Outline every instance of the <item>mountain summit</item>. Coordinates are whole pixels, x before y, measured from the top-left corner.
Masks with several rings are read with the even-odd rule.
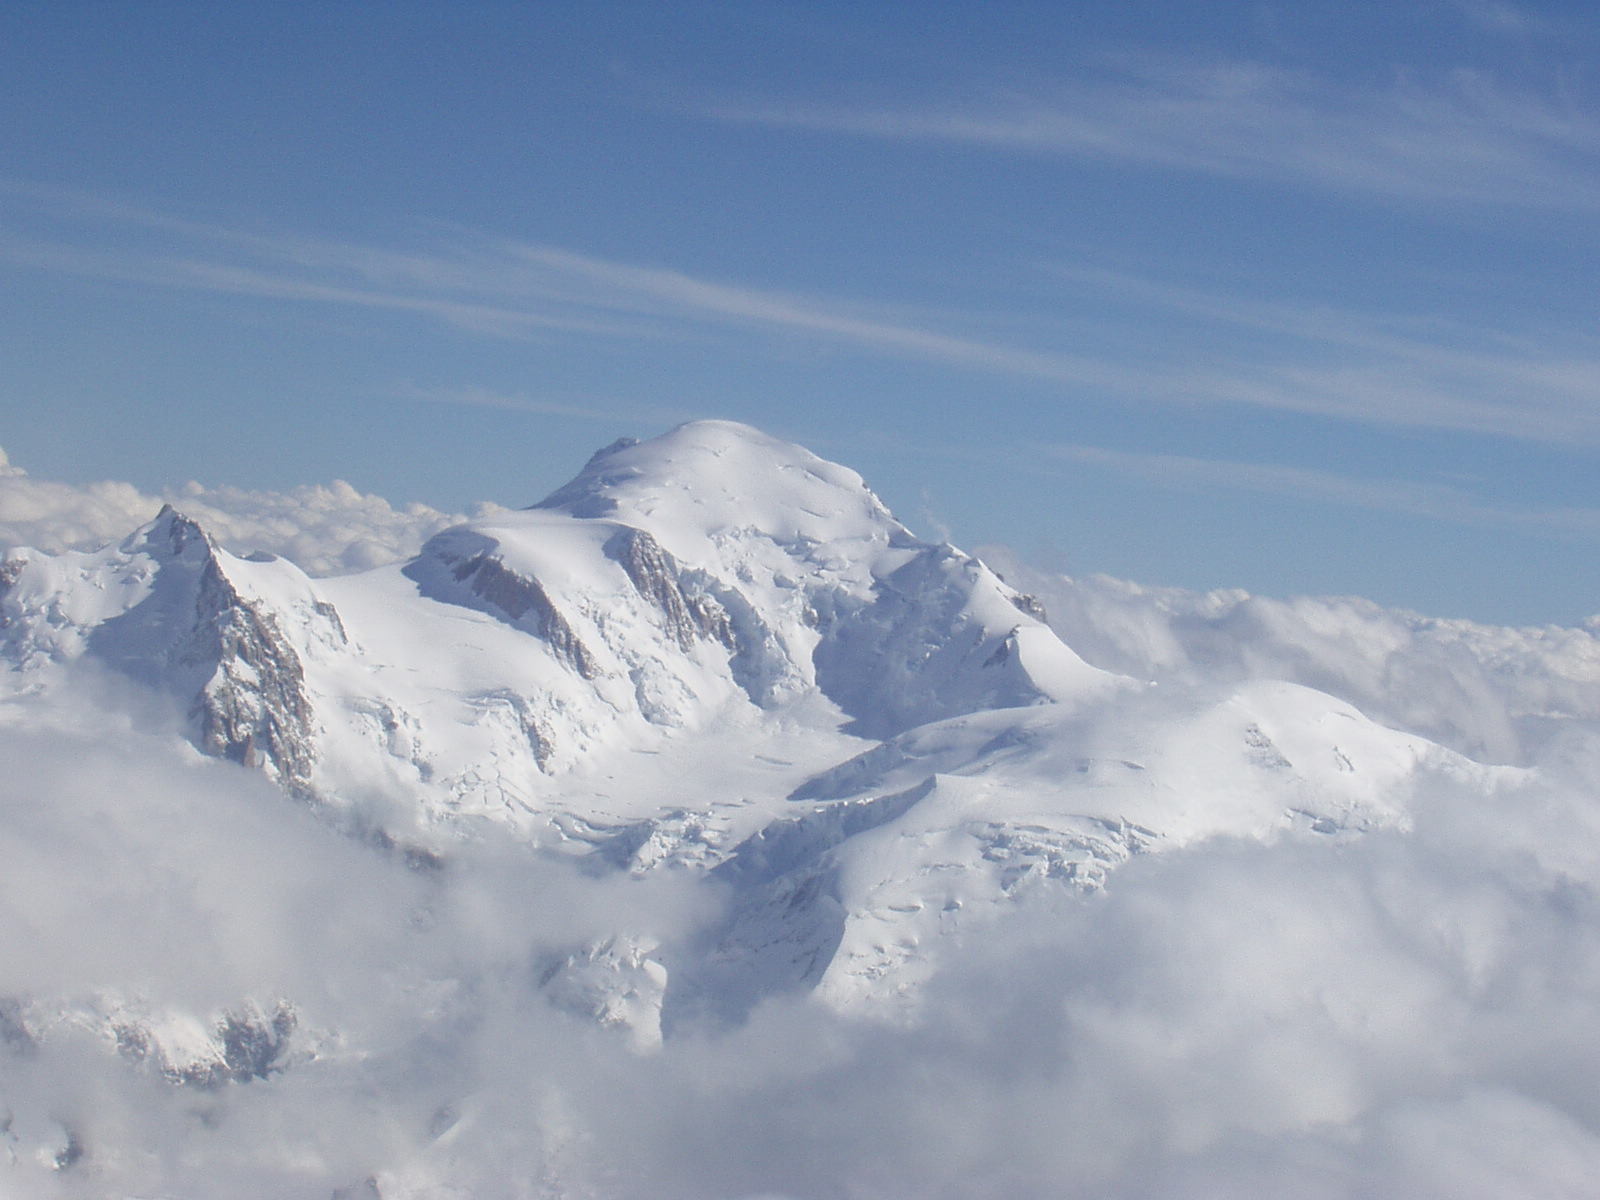
[[[481,519],[436,536],[404,571],[428,598],[482,611],[540,637],[568,675],[577,675],[618,716],[664,727],[698,723],[718,710],[735,688],[764,710],[814,690],[841,709],[854,731],[878,737],[959,712],[1068,698],[1107,680],[1054,638],[1032,605],[976,560],[949,546],[920,542],[890,514],[855,473],[746,426],[709,420],[685,425],[649,442],[620,442],[596,454],[579,476],[533,509]]]
[[[631,525],[648,526],[677,553],[690,553],[693,539],[708,539],[730,530],[749,529],[780,543],[842,543],[888,539],[906,543],[914,540],[854,471],[745,425],[723,420],[692,421],[647,442],[624,438],[597,452],[577,476],[535,507],[583,518],[610,517]]]

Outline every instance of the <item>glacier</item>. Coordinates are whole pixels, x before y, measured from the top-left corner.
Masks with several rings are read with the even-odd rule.
[[[1525,1129],[1563,1149],[1515,1185],[1551,1196],[1600,1160],[1592,1106],[1560,1081],[1600,1046],[1571,1032],[1593,1004],[1600,874],[1600,642],[1592,629],[1504,631],[1340,601],[1279,601],[1066,578],[914,536],[849,469],[744,425],[705,420],[599,450],[574,479],[528,510],[492,508],[436,532],[403,560],[320,578],[272,552],[231,549],[171,504],[119,541],[96,549],[9,549],[0,560],[0,747],[15,766],[0,829],[16,878],[0,894],[0,1127],[18,1195],[554,1195],[1190,1195],[1252,1183],[1344,1194],[1429,1172],[1395,1129]],[[720,1165],[701,1170],[673,1139],[706,1146]],[[1036,1037],[1038,1070],[1012,1059]]]

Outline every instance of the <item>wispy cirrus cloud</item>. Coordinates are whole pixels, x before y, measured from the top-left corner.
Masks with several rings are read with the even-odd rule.
[[[1118,387],[1135,381],[1117,365],[1057,350],[1037,350],[929,327],[891,306],[732,284],[668,268],[625,263],[554,247],[451,230],[429,251],[413,252],[287,233],[265,236],[170,217],[129,206],[95,205],[91,200],[75,207],[89,220],[87,242],[12,235],[0,242],[0,258],[20,265],[129,282],[282,300],[385,309],[435,318],[456,327],[491,336],[524,337],[547,331],[607,336],[660,337],[687,324],[807,335],[913,359],[1070,384]],[[157,235],[140,246],[109,244],[93,231],[110,223]]]
[[[286,232],[259,233],[81,197],[10,188],[14,202],[0,246],[0,262],[146,287],[176,288],[272,302],[361,309],[429,320],[474,336],[515,339],[583,338],[647,343],[684,338],[797,338],[872,355],[1029,382],[1069,404],[1087,397],[1135,405],[1231,406],[1312,415],[1365,424],[1454,430],[1514,438],[1600,445],[1600,339],[1564,330],[1513,333],[1461,322],[1253,299],[1115,271],[1045,263],[1030,279],[1053,278],[1061,290],[1047,323],[1022,312],[957,313],[717,280],[675,268],[625,262],[546,245],[447,228],[407,249]],[[1112,301],[1127,309],[1108,345],[1101,311]],[[562,415],[600,415],[597,406],[558,403]],[[457,403],[490,403],[470,389],[453,398]]]
[[[1117,72],[1046,85],[993,88],[984,94],[905,105],[840,105],[732,98],[693,106],[695,114],[718,120],[876,138],[964,144],[1006,151],[1089,159],[1293,184],[1393,200],[1501,205],[1589,213],[1600,207],[1600,115],[1569,100],[1503,86],[1485,73],[1461,69],[1433,82],[1402,72],[1389,87],[1343,83],[1316,74],[1246,61],[1209,62],[1126,57]],[[1514,20],[1518,12],[1504,5],[1477,5],[1485,19]]]
[[[1455,430],[1519,439],[1595,443],[1600,432],[1600,340],[1581,330],[1512,331],[1453,318],[1352,309],[1223,293],[1112,270],[1051,265],[1044,268],[1063,281],[1080,301],[1097,298],[1135,304],[1163,328],[1170,318],[1187,324],[1179,360],[1150,369],[1152,389],[1173,399],[1277,409],[1372,424]]]
[[[1475,527],[1499,528],[1586,541],[1600,541],[1600,509],[1575,507],[1541,509],[1488,504],[1463,489],[1449,484],[1401,479],[1360,477],[1315,469],[1157,453],[1132,452],[1082,445],[1058,445],[1045,448],[1046,455],[1059,461],[1123,475],[1166,487],[1234,490],[1426,518]]]
[[[392,395],[396,399],[471,408],[479,408],[605,422],[641,415],[636,409],[626,405],[608,406],[590,405],[543,399],[532,395],[508,393],[473,385],[449,387],[424,387],[408,382],[394,389]]]
[[[413,314],[486,336],[520,338],[551,331],[604,335],[630,332],[628,327],[552,298],[510,290],[513,301],[487,287],[489,273],[480,268],[476,277],[466,274],[471,265],[443,256],[430,259],[397,256],[392,264],[370,248],[303,241],[292,236],[254,241],[248,261],[203,256],[228,247],[221,238],[176,253],[119,247],[73,245],[10,235],[0,247],[0,257],[14,264],[102,279],[271,300],[343,306]]]
[[[1510,35],[1520,35],[1539,28],[1545,23],[1528,9],[1500,0],[1456,0],[1456,6],[1466,20],[1479,28],[1495,33]]]

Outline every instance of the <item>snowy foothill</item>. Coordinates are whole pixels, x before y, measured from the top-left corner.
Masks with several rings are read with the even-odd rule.
[[[0,475],[0,754],[9,769],[0,802],[0,1190],[23,1197],[809,1197],[1586,1196],[1600,1173],[1600,1033],[1600,645],[1591,629],[1504,630],[1328,599],[1274,600],[1065,577],[915,536],[848,469],[743,425],[709,420],[605,448],[541,505],[459,518],[334,487],[270,494],[191,486],[158,500],[114,483],[84,488]]]

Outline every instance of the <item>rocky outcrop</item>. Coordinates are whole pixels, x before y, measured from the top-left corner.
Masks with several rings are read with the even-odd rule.
[[[747,597],[704,570],[685,566],[661,546],[655,537],[643,529],[625,527],[608,540],[603,551],[622,567],[635,591],[660,615],[662,628],[677,648],[689,654],[699,642],[715,644],[729,652],[729,670],[738,686],[759,706],[767,706],[795,684],[800,674],[775,633]]]
[[[496,557],[480,555],[454,566],[454,574],[457,582],[466,582],[474,594],[503,612],[512,623],[528,622],[534,626],[534,632],[548,643],[556,653],[585,679],[594,679],[599,673],[599,667],[591,653],[550,599],[538,581],[510,570]]]
[[[424,595],[448,604],[469,603],[543,639],[561,660],[588,681],[601,675],[600,665],[538,580],[509,568],[499,556],[496,541],[465,529],[455,529],[435,537],[424,548],[423,553],[405,567],[404,574],[418,584]]]
[[[1010,601],[1018,610],[1044,624],[1049,624],[1048,612],[1043,602],[1037,597],[1031,594],[1018,592],[1009,596]]]
[[[309,798],[315,757],[312,708],[306,691],[303,664],[270,610],[244,597],[227,575],[214,545],[198,525],[167,507],[133,545],[154,560],[155,571],[148,594],[141,602],[93,630],[89,648],[103,661],[146,684],[174,694],[187,711],[195,743],[204,753],[268,771],[290,794]],[[342,627],[330,606],[321,605],[324,617],[342,637]]]
[[[272,615],[243,600],[212,561],[203,582],[197,605],[196,635],[191,645],[202,661],[215,660],[214,675],[195,698],[192,710],[202,751],[250,766],[267,768],[291,794],[309,796],[315,759],[312,741],[312,710],[304,689],[304,672],[298,656],[280,632]]]
[[[242,1083],[266,1078],[282,1069],[299,1022],[293,1006],[281,1001],[268,1013],[252,1002],[220,1015],[198,1046],[180,1047],[168,1043],[150,1022],[124,1016],[111,1024],[120,1052],[131,1061],[150,1064],[169,1083],[213,1089],[229,1082]]]
[[[665,629],[682,650],[690,651],[698,639],[711,639],[731,651],[738,648],[739,640],[727,610],[709,591],[704,579],[689,581],[674,558],[664,550],[650,533],[637,528],[624,528],[606,543],[605,553],[619,563],[640,595],[653,603],[663,616]]]

